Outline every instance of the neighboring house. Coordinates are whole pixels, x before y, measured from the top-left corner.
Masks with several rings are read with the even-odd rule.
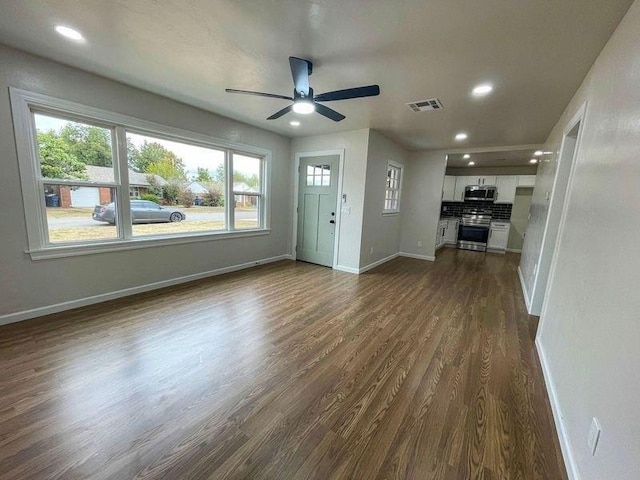
[[[202,195],[208,193],[208,189],[206,188],[201,184],[198,182],[194,181],[189,183],[184,187],[187,189],[191,191],[195,196]]]
[[[241,207],[245,207],[256,206],[257,198],[255,194],[259,192],[256,189],[249,186],[243,182],[234,182],[233,187],[233,192],[248,192],[244,195],[235,194],[235,205]]]
[[[104,187],[84,187],[46,186],[45,196],[52,201],[47,200],[47,206],[59,206],[64,208],[73,207],[92,207],[96,205],[100,205],[107,204],[113,201],[113,192],[110,188]],[[158,175],[142,173],[129,170],[130,194],[130,198],[138,198],[149,191],[151,185],[149,181],[149,177],[153,177],[157,186],[163,186],[167,184],[166,180]],[[86,170],[88,181],[99,183],[110,183],[114,181],[114,172],[113,168],[87,165]],[[57,201],[52,199],[58,197]]]

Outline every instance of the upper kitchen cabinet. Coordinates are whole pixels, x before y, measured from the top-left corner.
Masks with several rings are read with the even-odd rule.
[[[535,187],[536,175],[521,175],[519,176],[518,177],[518,187]]]
[[[462,202],[464,201],[465,187],[472,185],[477,185],[478,176],[456,176],[454,195],[453,201]]]
[[[456,177],[449,175],[445,175],[444,179],[442,201],[455,201],[456,199],[455,195]]]
[[[478,178],[477,176],[477,181],[476,185],[489,186],[494,186],[496,185],[497,177],[495,176],[479,176]]]
[[[518,176],[508,175],[502,176],[497,176],[496,182],[497,192],[497,197],[495,203],[514,203],[515,199],[516,191],[518,184]]]

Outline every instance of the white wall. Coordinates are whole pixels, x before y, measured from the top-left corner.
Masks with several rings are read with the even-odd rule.
[[[552,272],[546,305],[539,328],[538,344],[557,417],[562,419],[560,432],[569,466],[575,466],[576,478],[630,480],[640,479],[640,324],[639,315],[640,255],[637,248],[640,235],[640,160],[640,2],[636,0],[607,44],[546,142],[545,150],[558,152],[566,124],[586,100],[587,109],[581,142],[578,146],[573,183],[567,199],[566,221],[560,235],[556,267]],[[521,265],[527,288],[531,288],[533,269],[543,232],[547,206],[543,196],[551,187],[555,164],[540,164],[532,205],[532,220],[529,225]],[[599,418],[603,430],[596,456],[591,456],[586,442],[591,417]]]
[[[351,214],[340,213],[340,230],[339,237],[338,266],[354,269],[360,268],[360,256],[364,208],[365,186],[365,180],[367,172],[367,156],[369,136],[369,129],[358,130],[334,134],[295,138],[292,142],[292,153],[313,152],[340,149],[344,149],[343,194],[347,194],[347,201],[342,207],[350,208]],[[293,182],[297,181],[297,173],[292,171],[288,177]]]
[[[369,135],[363,221],[360,260],[361,268],[398,253],[400,248],[401,216],[404,211],[405,200],[409,201],[403,188],[401,193],[400,214],[388,215],[383,215],[388,161],[393,161],[406,167],[408,154],[405,150],[375,130],[371,130]],[[400,178],[404,185],[405,179]],[[403,169],[403,176],[407,172]]]
[[[0,182],[0,320],[5,315],[142,285],[289,253],[291,249],[292,213],[290,139],[109,80],[0,45],[0,159],[2,170]],[[273,155],[271,176],[272,186],[271,213],[272,233],[266,236],[229,239],[90,255],[70,258],[34,261],[25,253],[27,239],[8,89],[9,85],[16,87],[192,131],[271,150]]]
[[[507,247],[509,250],[521,250],[523,245],[524,237],[529,220],[528,218],[532,195],[533,195],[533,188],[525,188],[521,187],[516,189],[516,193],[512,208],[512,211],[510,219],[511,225]]]
[[[446,151],[429,151],[427,152],[414,152],[409,154],[409,159],[405,167],[405,175],[401,233],[401,252],[431,259],[435,258],[435,246],[437,227],[440,216],[442,190],[446,165]],[[418,247],[417,241],[422,241],[422,247]]]

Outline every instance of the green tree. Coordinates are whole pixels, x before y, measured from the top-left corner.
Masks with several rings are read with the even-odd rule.
[[[213,180],[218,183],[224,184],[225,182],[225,173],[224,164],[220,164],[216,169],[214,174],[214,178]]]
[[[213,181],[213,179],[208,169],[201,167],[197,167],[197,175],[195,175],[192,179],[193,181],[200,182],[209,182]]]
[[[69,123],[60,130],[60,138],[68,144],[71,152],[77,160],[89,165],[109,167],[113,166],[113,160],[111,144],[111,133],[108,129],[75,123]]]
[[[150,163],[146,168],[146,173],[158,175],[168,181],[172,180],[186,182],[186,175],[184,165],[180,159],[170,159],[166,158],[161,160]]]
[[[72,152],[69,144],[54,131],[52,130],[47,132],[42,132],[38,131],[37,136],[41,170],[43,177],[61,179],[73,179],[88,180],[86,169],[86,164],[78,160]]]
[[[147,173],[155,173],[164,177],[165,179],[176,178],[186,179],[185,167],[183,161],[176,155],[158,142],[149,142],[145,141],[139,150],[130,161],[131,166],[137,171]],[[160,171],[172,176],[165,177]]]
[[[139,151],[128,135],[126,139],[127,147],[127,155],[129,167],[135,170],[139,170],[135,166],[138,160]]]
[[[255,189],[259,188],[259,179],[258,175],[254,174],[249,175],[241,172],[234,171],[233,178],[234,183],[244,183],[248,186]]]

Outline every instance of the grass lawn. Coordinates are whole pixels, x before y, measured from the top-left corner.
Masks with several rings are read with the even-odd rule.
[[[180,233],[201,232],[224,229],[224,222],[220,221],[193,221],[191,222],[168,223],[158,224],[137,224],[132,226],[134,236],[159,235]],[[96,224],[96,226],[86,227],[79,227],[57,228],[49,231],[49,235],[51,243],[74,242],[88,240],[107,240],[117,238],[117,230],[115,226],[103,224]],[[243,229],[257,228],[257,224],[256,220],[236,220],[236,229]],[[58,208],[53,210],[71,210]],[[195,207],[198,208],[211,208],[209,207]],[[82,209],[71,209],[77,211]]]

